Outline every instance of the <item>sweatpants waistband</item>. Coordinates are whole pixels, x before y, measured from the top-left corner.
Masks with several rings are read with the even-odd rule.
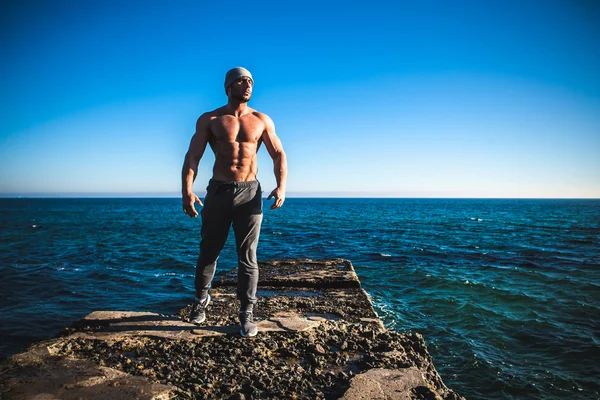
[[[215,186],[219,186],[224,185],[226,186],[241,187],[239,188],[258,186],[259,184],[258,180],[240,182],[234,181],[224,181],[212,179],[210,179],[209,182],[209,186],[213,185]]]

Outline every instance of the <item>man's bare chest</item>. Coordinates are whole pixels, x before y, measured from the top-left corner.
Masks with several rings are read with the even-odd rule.
[[[240,142],[257,142],[265,128],[264,123],[258,118],[254,116],[247,116],[238,118],[231,116],[221,116],[213,120],[211,124],[211,132],[217,141],[224,141],[231,142],[235,141]]]

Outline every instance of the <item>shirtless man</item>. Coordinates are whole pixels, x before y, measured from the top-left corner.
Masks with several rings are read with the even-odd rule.
[[[209,289],[214,276],[218,257],[225,244],[231,224],[234,230],[238,260],[238,282],[237,295],[240,302],[240,332],[242,336],[255,336],[258,331],[253,319],[253,308],[257,300],[256,293],[259,274],[256,253],[262,219],[262,207],[261,188],[256,176],[258,171],[256,153],[263,142],[273,162],[277,186],[270,194],[266,200],[275,199],[270,209],[277,209],[283,205],[285,198],[287,171],[286,156],[281,143],[275,132],[273,121],[266,115],[247,106],[251,96],[254,82],[249,70],[239,67],[227,72],[225,79],[225,91],[228,97],[227,105],[202,115],[197,121],[196,129],[185,157],[182,172],[182,200],[184,212],[191,217],[198,217],[194,202],[202,206],[201,214],[202,220],[200,252],[196,267],[195,288],[195,298],[189,318],[192,323],[199,324],[205,321],[205,310],[210,302]],[[213,176],[208,185],[204,205],[191,189],[197,174],[199,163],[205,150],[208,143],[215,155],[215,163],[213,167]]]

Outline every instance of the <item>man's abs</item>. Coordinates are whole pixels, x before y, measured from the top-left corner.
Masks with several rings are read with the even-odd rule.
[[[234,181],[239,182],[256,180],[257,171],[256,152],[256,146],[254,146],[254,152],[250,155],[238,153],[238,157],[226,152],[215,152],[215,163],[213,169],[213,179],[224,181]],[[247,148],[251,146],[243,146]]]

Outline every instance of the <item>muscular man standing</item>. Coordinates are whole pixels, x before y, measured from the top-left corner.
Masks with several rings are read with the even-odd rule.
[[[274,198],[274,202],[270,208],[275,209],[281,207],[285,199],[287,168],[286,156],[281,143],[275,132],[273,121],[266,115],[251,108],[247,104],[251,97],[254,81],[249,71],[239,66],[227,72],[225,79],[225,91],[228,97],[227,105],[202,115],[197,121],[196,129],[185,157],[182,172],[182,200],[184,212],[191,217],[198,217],[194,202],[202,206],[201,214],[202,220],[200,252],[196,267],[195,288],[196,295],[190,316],[191,323],[200,324],[205,320],[205,310],[210,302],[209,289],[214,276],[218,257],[224,246],[231,226],[233,226],[238,257],[238,280],[237,295],[240,302],[240,332],[242,336],[256,336],[257,328],[253,320],[253,308],[257,300],[256,293],[259,273],[256,253],[262,219],[262,208],[261,187],[256,177],[258,170],[256,153],[263,142],[273,161],[277,186],[266,199]],[[215,155],[212,178],[209,182],[203,205],[199,198],[192,192],[192,186],[197,174],[199,163],[205,150],[208,143]]]

